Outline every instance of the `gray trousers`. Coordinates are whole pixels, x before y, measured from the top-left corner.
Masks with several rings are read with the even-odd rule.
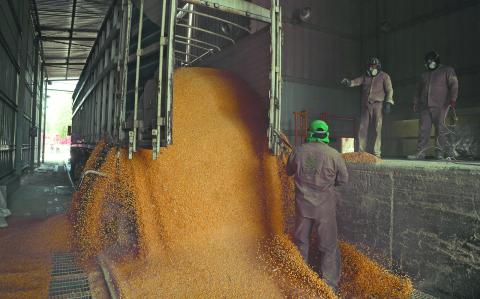
[[[437,152],[443,154],[447,148],[445,148],[447,137],[447,129],[445,126],[444,122],[447,111],[447,109],[443,107],[423,107],[420,112],[419,131],[419,136],[417,148],[418,152],[422,152],[424,154],[425,149],[428,148],[428,142],[430,138],[432,125],[433,124],[435,128],[435,138],[436,136],[435,146],[438,147]]]
[[[320,254],[320,269],[322,277],[327,283],[327,284],[336,289],[340,280],[341,268],[341,258],[337,240],[337,227],[335,205],[334,203],[333,210],[331,207],[323,210],[320,216],[315,219],[304,217],[298,214],[297,213],[296,220],[294,242],[298,248],[304,260],[308,263],[310,240],[313,227],[315,226],[318,234],[318,242],[317,247]],[[327,203],[325,206],[329,206]]]
[[[374,142],[374,149],[373,154],[380,156],[381,154],[381,139],[383,116],[383,102],[375,102],[373,103],[368,103],[367,106],[362,107],[361,116],[358,135],[359,145],[359,151],[363,152],[367,151],[368,137],[369,126],[372,125],[374,134],[373,138]]]

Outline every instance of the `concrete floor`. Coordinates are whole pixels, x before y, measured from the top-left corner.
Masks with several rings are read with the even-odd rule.
[[[68,210],[71,201],[71,197],[73,190],[64,166],[57,163],[46,163],[32,173],[23,176],[21,180],[20,187],[7,199],[8,207],[12,213],[12,217],[26,217],[45,218],[54,215],[64,213]]]

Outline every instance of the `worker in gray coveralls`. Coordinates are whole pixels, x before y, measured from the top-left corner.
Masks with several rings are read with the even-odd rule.
[[[389,75],[381,69],[381,61],[377,58],[373,58],[368,61],[366,74],[363,75],[353,80],[343,79],[340,83],[348,87],[353,87],[362,86],[361,106],[361,116],[358,134],[359,147],[359,151],[363,152],[367,151],[367,146],[369,125],[372,124],[374,131],[374,145],[373,154],[378,157],[381,157],[381,136],[382,130],[383,114],[389,114],[391,111],[391,107],[394,103],[393,98],[393,91],[391,79]]]
[[[429,147],[428,142],[430,138],[432,124],[434,125],[436,138],[435,146],[437,150],[436,155],[436,159],[443,159],[446,153],[449,157],[452,153],[447,152],[446,144],[448,131],[445,125],[445,119],[449,109],[455,109],[459,88],[458,81],[455,70],[451,67],[440,64],[440,55],[434,51],[425,54],[425,64],[426,72],[423,73],[417,85],[417,89],[414,97],[413,106],[414,112],[420,112],[419,131],[419,136],[416,154],[408,156],[409,159],[413,159],[420,160],[425,159],[426,152]]]
[[[321,261],[320,268],[323,279],[333,288],[337,290],[341,272],[340,269],[341,259],[337,241],[337,229],[336,214],[337,194],[334,186],[346,184],[348,180],[347,169],[343,157],[334,149],[329,146],[329,137],[328,126],[324,121],[316,120],[311,123],[308,133],[307,143],[295,148],[289,158],[286,169],[288,176],[295,175],[296,194],[295,198],[296,208],[296,223],[294,241],[304,259],[308,263],[309,246],[312,227],[316,228],[318,235],[318,249],[320,253]]]

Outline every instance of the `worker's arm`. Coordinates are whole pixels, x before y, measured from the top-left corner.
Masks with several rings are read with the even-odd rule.
[[[296,166],[295,151],[293,150],[290,155],[288,159],[288,161],[286,167],[286,172],[288,176],[291,176],[295,174],[296,170]]]
[[[457,100],[459,87],[458,84],[458,79],[455,72],[453,68],[448,71],[447,76],[447,80],[449,91],[449,101],[452,106],[455,106],[455,104]]]
[[[392,82],[390,76],[387,74],[385,74],[385,78],[383,82],[384,88],[386,95],[385,102],[389,103],[393,105],[394,104],[393,97],[393,91]]]
[[[344,160],[343,157],[339,156],[339,157],[337,160],[337,173],[336,177],[335,186],[340,186],[345,185],[348,181],[348,173],[346,165]]]
[[[356,87],[362,85],[364,82],[364,76],[360,76],[360,77],[354,79],[350,81],[350,83],[349,87]]]
[[[362,85],[364,81],[364,76],[362,76],[355,79],[351,80],[350,80],[346,78],[343,79],[339,82],[346,87],[354,87]]]

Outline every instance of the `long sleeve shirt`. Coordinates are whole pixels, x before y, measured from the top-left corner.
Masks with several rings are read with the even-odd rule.
[[[328,201],[336,200],[337,194],[335,190],[335,186],[345,185],[348,181],[348,174],[344,159],[337,151],[326,144],[322,143],[306,143],[294,149],[289,158],[286,169],[288,175],[295,175],[296,197],[296,207],[302,216],[311,218],[315,218],[318,213],[317,209],[321,209],[322,204]]]
[[[414,104],[429,107],[442,107],[447,105],[451,102],[456,102],[458,95],[458,80],[453,68],[451,67],[441,65],[435,70],[426,72],[422,74],[420,79],[418,82],[416,92],[414,98]]]
[[[350,87],[362,86],[362,104],[366,105],[366,104],[370,103],[379,102],[388,102],[394,105],[393,96],[393,89],[391,79],[387,73],[380,71],[376,76],[370,77],[372,76],[363,75],[351,81]]]

